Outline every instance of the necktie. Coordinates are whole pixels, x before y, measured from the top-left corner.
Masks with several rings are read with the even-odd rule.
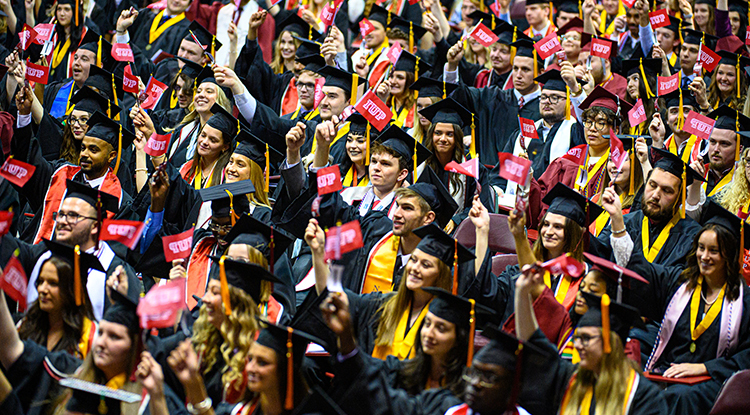
[[[691,82],[688,76],[683,76],[682,79],[682,88],[687,88],[687,87],[690,83]]]
[[[543,141],[545,141],[545,138],[543,134],[544,130],[544,129],[543,125],[540,125],[537,129],[538,138]]]
[[[518,101],[519,109],[524,107],[525,102],[524,97],[522,96],[521,96]]]

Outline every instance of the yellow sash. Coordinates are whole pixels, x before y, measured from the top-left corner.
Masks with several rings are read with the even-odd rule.
[[[201,170],[200,167],[196,169],[196,173],[193,184],[196,190],[200,190],[202,186],[202,168]]]
[[[127,379],[127,374],[124,372],[110,379],[105,385],[107,387],[111,389],[120,389],[126,383]]]
[[[414,323],[406,333],[406,329],[410,315],[410,309],[405,311],[398,323],[395,335],[394,340],[391,346],[375,346],[372,356],[379,359],[385,360],[388,355],[392,355],[396,357],[400,360],[404,360],[414,357],[414,353],[413,346],[416,339],[416,335],[427,312],[429,307],[429,303],[423,307],[423,308]]]
[[[669,61],[670,66],[674,68],[676,64],[677,60],[677,54],[674,50],[672,53],[672,56],[668,59]]]
[[[160,11],[153,20],[149,32],[149,44],[153,44],[166,30],[175,24],[179,22],[185,18],[185,13],[180,13],[179,15],[169,18],[163,25],[159,25],[165,12],[165,10]]]
[[[62,48],[60,42],[58,42],[57,46],[54,51],[53,55],[52,66],[53,69],[58,67],[61,64],[67,53],[71,42],[69,38],[62,44]]]
[[[393,272],[398,254],[400,238],[391,232],[385,237],[374,247],[366,269],[362,287],[362,294],[365,294],[378,291],[386,293],[392,291],[393,277]]]
[[[710,307],[709,310],[701,320],[697,327],[696,326],[697,317],[699,312],[702,286],[703,276],[699,276],[698,283],[692,295],[690,306],[690,319],[691,337],[694,343],[715,320],[722,308],[726,284],[722,288],[715,301]]]
[[[591,182],[592,178],[596,176],[596,172],[597,172],[602,168],[609,158],[610,149],[608,148],[606,151],[595,164],[592,169],[587,170],[588,172],[588,176],[585,185],[581,188],[578,183],[580,178],[581,172],[584,168],[588,169],[588,154],[584,166],[580,166],[577,173],[575,183],[575,191],[583,192],[583,196],[590,197],[587,193],[589,183]],[[597,189],[594,189],[595,193]]]
[[[336,136],[332,142],[330,143],[329,148],[333,146],[339,139],[347,135],[349,131],[350,127],[350,124],[351,123],[347,122],[343,125],[342,125],[338,131]],[[316,148],[316,144],[317,144],[316,140],[313,140],[311,151],[314,155]]]
[[[401,109],[401,111],[397,113],[395,105],[391,107],[392,113],[392,119],[394,120],[394,124],[399,127],[403,128],[407,120],[409,113],[409,109],[405,107]]]
[[[725,175],[714,187],[707,197],[712,197],[726,185],[731,182],[734,172],[734,167],[732,170]],[[702,184],[704,191],[707,189],[707,181]]]
[[[83,359],[86,357],[89,351],[89,347],[92,340],[92,336],[94,332],[95,327],[92,321],[85,317],[83,320],[82,335],[78,345],[78,349]]]
[[[660,233],[653,245],[651,247],[650,242],[648,218],[644,216],[642,223],[642,246],[644,255],[649,262],[653,262],[666,241],[672,228],[680,219],[680,215],[678,211]]]
[[[691,135],[689,138],[684,150],[683,154],[681,157],[682,161],[689,164],[690,155],[697,139],[696,135]],[[679,155],[679,150],[676,144],[676,141],[673,135],[669,143],[669,152],[676,155]]]
[[[372,65],[378,58],[384,49],[389,46],[388,39],[386,38],[382,44],[368,57],[366,61],[369,66],[373,66]]]
[[[369,185],[369,177],[366,175],[360,180],[355,183],[356,168],[353,165],[346,173],[342,183],[344,187],[354,187],[352,186],[361,187]]]

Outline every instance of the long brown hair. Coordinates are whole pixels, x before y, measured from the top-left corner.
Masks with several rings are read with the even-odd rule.
[[[680,275],[680,282],[687,282],[688,289],[696,289],[698,280],[701,275],[698,263],[697,253],[698,242],[702,234],[707,231],[711,230],[715,232],[721,256],[725,261],[726,277],[726,287],[725,294],[728,300],[732,301],[738,298],[742,283],[738,258],[739,252],[737,240],[731,232],[722,226],[710,223],[703,226],[700,231],[696,234],[690,251],[687,257],[687,266]]]
[[[437,158],[433,137],[436,123],[431,123],[426,135],[426,140],[423,140],[424,146],[432,153],[427,160],[427,164],[436,172],[444,170],[444,166],[441,166]],[[452,124],[454,135],[454,148],[452,160],[461,163],[465,154],[463,141],[464,135],[462,129],[456,124]],[[450,178],[450,183],[455,190],[452,194],[457,195],[464,191],[464,183],[460,174],[456,173],[448,173]]]
[[[68,162],[75,165],[79,163],[81,145],[81,141],[76,140],[72,132],[72,128],[69,122],[65,122],[63,129],[63,132],[59,158],[63,159]]]
[[[284,64],[280,49],[281,49],[280,43],[281,39],[285,33],[289,33],[293,38],[296,34],[288,30],[282,30],[278,37],[276,39],[273,49],[273,58],[270,66],[272,70],[275,74],[282,74],[287,70]],[[295,49],[300,47],[300,42],[296,39],[292,39],[295,45]],[[307,34],[299,37],[307,38]]]
[[[564,253],[570,253],[572,257],[582,263],[584,259],[583,256],[584,246],[583,242],[584,234],[584,229],[572,220],[565,216],[564,233],[565,240],[563,246]],[[547,211],[540,221],[537,228],[539,236],[532,246],[532,250],[537,260],[545,261],[549,260],[549,252],[543,245],[542,228],[548,212]]]
[[[211,175],[205,186],[206,187],[216,186],[222,183],[223,179],[223,171],[227,164],[232,153],[230,145],[232,138],[225,137],[225,133],[222,131],[222,146],[228,146],[219,155],[211,172]],[[188,174],[191,178],[197,176],[198,169],[201,169],[202,158],[199,154],[197,149],[196,149],[193,156],[191,165]]]
[[[728,106],[735,109],[739,112],[742,112],[745,104],[745,97],[747,90],[747,81],[743,71],[741,71],[738,78],[736,78],[735,82],[740,82],[741,98],[738,98],[736,92],[736,83],[733,88],[729,97],[729,101]],[[717,77],[719,66],[716,67],[711,77],[711,82],[708,89],[708,98],[709,104],[712,108],[720,106],[723,102],[720,91],[718,87]],[[734,68],[731,64],[726,66],[732,66],[734,72]]]

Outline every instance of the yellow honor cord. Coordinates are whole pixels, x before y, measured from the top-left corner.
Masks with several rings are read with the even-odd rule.
[[[535,79],[538,75],[537,53],[536,49],[533,49],[532,54],[533,52],[533,75]]]
[[[470,317],[469,321],[470,325],[467,358],[466,366],[470,367],[472,363],[474,351],[474,342],[476,322],[475,315],[475,300],[471,298],[469,300],[471,308],[470,309]]]
[[[230,200],[230,217],[231,225],[234,226],[236,222],[236,219],[233,204],[233,195],[228,189],[224,189],[227,194]]]
[[[655,96],[654,95],[650,88],[649,84],[646,77],[643,65],[643,58],[640,58],[639,66],[641,75],[646,91],[646,99],[650,99]]]
[[[740,83],[741,76],[740,67],[740,63],[741,55],[737,54],[736,73],[736,77],[735,81],[736,87],[737,96],[738,100],[741,96],[740,87],[741,81]]]
[[[220,281],[222,301],[225,309],[225,315],[231,315],[231,302],[229,296],[229,288],[226,275],[225,262],[226,256],[222,255],[219,261],[220,271]]]
[[[570,90],[570,89],[566,84],[566,92],[565,113],[565,119],[570,121],[571,113]]]
[[[604,353],[611,353],[610,334],[610,315],[609,311],[610,305],[610,299],[607,294],[603,294],[601,300],[601,311],[602,327],[603,345]]]
[[[83,304],[82,291],[82,282],[80,276],[80,246],[76,245],[74,248],[74,279],[75,301],[76,305],[79,306]]]
[[[97,47],[96,62],[98,67],[102,67],[102,38],[100,35],[97,43]]]
[[[364,165],[367,166],[370,164],[370,134],[371,126],[369,122],[369,120],[366,125],[366,154],[364,162]],[[356,172],[354,173],[355,181],[357,176]]]

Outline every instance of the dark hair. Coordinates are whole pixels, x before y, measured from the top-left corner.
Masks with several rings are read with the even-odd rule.
[[[582,227],[569,218],[565,217],[564,231],[565,241],[563,247],[564,252],[569,253],[578,261],[583,262],[584,259],[583,254],[585,241],[584,237],[588,232]],[[541,232],[546,216],[551,212],[547,211],[539,222],[537,229],[539,236],[532,246],[532,250],[537,260],[545,261],[553,258],[548,258],[549,252],[543,245]]]
[[[441,166],[435,154],[435,147],[433,139],[434,131],[436,127],[436,123],[431,123],[426,135],[427,140],[423,140],[426,148],[433,154],[427,159],[427,164],[436,172],[444,170],[444,166]],[[452,157],[453,160],[459,163],[463,162],[464,150],[464,146],[463,142],[464,134],[461,128],[456,124],[452,124],[454,135],[454,151]],[[459,173],[449,173],[450,181],[451,185],[461,193],[463,190],[463,182]]]
[[[716,233],[719,249],[722,257],[726,262],[726,296],[728,300],[732,301],[738,298],[742,283],[740,275],[739,260],[739,252],[737,240],[731,232],[722,226],[710,223],[703,226],[700,231],[696,234],[690,251],[687,257],[687,266],[682,272],[680,276],[680,282],[687,282],[688,289],[695,289],[700,273],[697,256],[698,241],[704,232],[711,230]]]
[[[80,1],[75,1],[75,6],[71,7],[73,15],[71,17],[70,28],[71,26],[70,35],[70,47],[68,50],[71,55],[67,59],[71,59],[73,53],[78,50],[78,46],[81,40],[83,33],[83,29],[85,26],[84,21],[86,18],[83,13],[83,9],[80,4]],[[58,37],[58,42],[62,42],[64,44],[66,40],[66,30],[59,22],[55,24],[55,32]],[[75,18],[75,8],[78,7],[79,16],[78,25],[76,25]],[[52,14],[55,18],[57,9],[55,8]]]
[[[399,164],[399,171],[404,169],[409,170],[411,161],[413,160],[402,157],[399,153],[388,147],[384,146],[379,142],[374,142],[376,143],[371,143],[371,155],[376,154],[382,153],[386,153],[392,156],[398,160]]]
[[[402,367],[398,374],[401,388],[405,389],[410,395],[416,395],[423,391],[431,373],[432,357],[424,353],[421,344],[421,330],[424,323],[424,318],[419,327],[419,335],[415,342],[415,354],[414,358],[403,361]],[[447,354],[445,365],[444,387],[449,390],[456,396],[462,396],[464,388],[462,377],[463,370],[466,365],[469,333],[465,328],[455,325],[456,334],[454,344]]]
[[[66,120],[63,127],[63,134],[60,149],[59,158],[63,159],[76,166],[79,162],[81,147],[82,143],[75,139],[70,122]]]
[[[88,295],[84,295],[84,304],[80,306],[75,305],[73,270],[70,264],[54,256],[46,260],[42,265],[49,263],[55,266],[58,277],[59,294],[62,300],[63,335],[51,351],[65,351],[82,358],[78,346],[83,333],[84,317],[94,321],[92,307]],[[19,337],[23,340],[30,340],[46,347],[48,333],[50,329],[49,316],[47,312],[41,310],[38,300],[31,305],[27,312],[19,329]],[[38,285],[40,280],[36,280]]]

